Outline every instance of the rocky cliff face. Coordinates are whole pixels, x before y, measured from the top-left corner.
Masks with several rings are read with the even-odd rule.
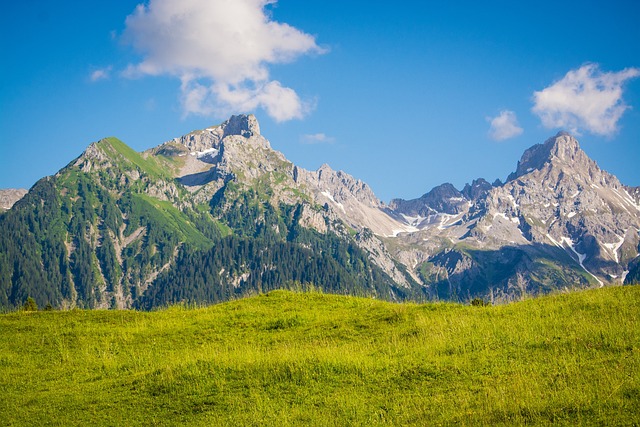
[[[494,195],[495,203],[488,206],[498,212],[500,202],[513,199],[517,208],[512,213],[522,220],[519,229],[530,243],[551,244],[565,249],[599,284],[624,281],[627,263],[638,254],[638,232],[640,228],[640,207],[616,177],[602,170],[579,148],[578,141],[570,135],[562,133],[546,142],[537,150],[545,154],[532,163],[520,162],[515,176]]]
[[[0,211],[4,210],[8,210],[28,192],[24,189],[2,189],[0,192]]]

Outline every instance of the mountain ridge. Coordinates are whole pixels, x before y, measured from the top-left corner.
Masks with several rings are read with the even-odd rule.
[[[623,283],[629,271],[625,266],[638,255],[639,206],[616,177],[602,170],[581,150],[576,139],[565,132],[560,132],[554,137],[525,151],[516,170],[503,185],[493,186],[484,199],[473,201],[464,198],[456,205],[469,208],[460,212],[440,212],[425,220],[423,239],[432,240],[442,236],[477,249],[495,250],[511,246],[515,248],[547,248],[542,251],[550,254],[555,247],[564,250],[579,267],[587,284]],[[429,233],[429,228],[439,221],[438,228],[451,228],[451,232]],[[515,270],[516,275],[530,269],[532,265],[521,265]],[[455,273],[455,268],[449,267],[449,273]],[[439,266],[450,265],[440,261]],[[474,262],[469,261],[468,271]]]
[[[502,302],[559,289],[593,287],[622,283],[637,276],[640,223],[640,189],[623,186],[616,177],[603,170],[581,150],[578,141],[565,131],[526,150],[508,180],[491,184],[480,177],[460,190],[445,182],[416,199],[381,202],[366,183],[325,164],[313,172],[291,163],[260,134],[260,126],[254,115],[238,115],[216,126],[186,134],[139,153],[114,137],[90,144],[85,151],[57,174],[34,185],[19,207],[0,216],[2,228],[13,226],[13,239],[24,242],[35,254],[22,254],[7,237],[0,244],[4,273],[0,275],[0,306],[18,305],[29,294],[41,295],[39,302],[64,307],[124,308],[143,304],[145,308],[183,300],[218,300],[301,281],[305,285],[324,277],[326,290],[370,293],[386,299],[441,299],[466,300],[478,297]],[[51,265],[56,257],[59,261],[55,271],[33,272],[28,280],[21,277],[31,264]],[[56,216],[57,232],[33,231],[33,223],[51,221]],[[177,289],[167,280],[178,271],[184,271],[183,289]],[[259,245],[281,255],[274,259],[260,255]],[[179,265],[186,262],[203,266],[202,274]],[[44,280],[51,289],[41,293],[32,281]],[[303,265],[304,275],[289,267],[294,258]],[[231,262],[232,252],[231,247],[244,252]],[[44,203],[52,205],[52,211],[37,208]],[[334,276],[322,275],[319,264]],[[226,248],[223,256],[214,248]]]

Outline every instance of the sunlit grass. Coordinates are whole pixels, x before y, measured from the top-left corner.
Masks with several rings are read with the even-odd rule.
[[[87,311],[16,313],[0,316],[0,424],[5,425],[351,425],[447,425],[580,424],[631,425],[640,423],[640,287],[617,287],[530,300],[505,306],[474,307],[451,304],[394,304],[367,299],[309,293],[278,292],[201,309],[172,308],[150,313],[127,311]]]

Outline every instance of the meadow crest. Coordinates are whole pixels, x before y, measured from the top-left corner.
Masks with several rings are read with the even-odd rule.
[[[638,425],[640,417],[640,288],[627,286],[548,296],[503,306],[477,307],[446,303],[397,304],[362,298],[280,291],[204,308],[172,307],[154,312],[106,311],[17,312],[0,316],[0,422],[4,425],[357,425],[448,425],[581,424]]]

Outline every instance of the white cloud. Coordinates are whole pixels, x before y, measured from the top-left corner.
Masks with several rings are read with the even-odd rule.
[[[331,144],[335,142],[335,138],[328,136],[323,133],[318,133],[314,134],[308,134],[302,135],[300,139],[303,144]]]
[[[534,92],[534,106],[532,111],[540,117],[544,126],[548,128],[565,128],[578,135],[582,129],[595,134],[609,136],[617,132],[617,123],[628,106],[623,102],[622,95],[624,82],[640,75],[640,68],[628,68],[618,72],[602,72],[597,64],[587,64],[575,70],[571,70],[560,80],[539,92]]]
[[[519,135],[523,133],[523,129],[519,126],[516,115],[513,111],[504,110],[496,117],[487,119],[490,123],[489,137],[497,141],[502,141]]]
[[[101,80],[105,80],[110,78],[112,67],[110,66],[105,68],[94,70],[90,75],[90,79],[92,82],[96,82]]]
[[[131,15],[127,17],[124,39],[143,55],[143,60],[137,64],[130,65],[123,74],[130,77],[169,74],[181,79],[181,97],[185,114],[224,115],[262,108],[278,122],[303,117],[311,106],[302,101],[294,90],[270,79],[268,65],[291,62],[301,55],[325,52],[315,43],[315,38],[287,24],[273,21],[265,11],[266,6],[276,0],[150,0],[148,5],[139,5]]]

